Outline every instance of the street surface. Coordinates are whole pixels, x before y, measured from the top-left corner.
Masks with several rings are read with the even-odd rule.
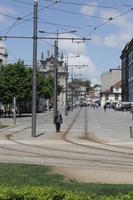
[[[56,133],[54,124],[53,123],[53,111],[48,111],[44,113],[37,114],[37,138],[31,138],[31,117],[17,118],[17,124],[13,126],[13,119],[9,118],[1,118],[0,121],[4,124],[9,125],[9,127],[0,130],[0,162],[37,164],[54,166],[55,171],[65,175],[69,178],[79,180],[83,182],[121,183],[133,183],[133,138],[130,137],[129,127],[133,125],[133,121],[130,112],[122,112],[110,110],[104,112],[102,108],[95,109],[86,107],[82,107],[69,112],[68,116],[63,116],[63,123],[60,133]]]

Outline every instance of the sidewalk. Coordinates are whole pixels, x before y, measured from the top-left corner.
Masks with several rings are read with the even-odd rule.
[[[36,123],[36,135],[39,136],[35,138],[31,137],[31,127],[32,119],[31,117],[27,117],[17,118],[16,121],[16,125],[13,124],[13,119],[11,118],[2,118],[0,119],[3,125],[7,125],[10,127],[5,128],[0,130],[0,139],[4,139],[5,138],[5,134],[14,134],[15,140],[19,140],[27,142],[30,142],[37,141],[41,143],[44,143],[44,141],[53,140],[58,140],[62,139],[63,135],[62,132],[63,132],[68,128],[79,109],[74,109],[73,111],[69,111],[67,116],[64,115],[64,111],[61,112],[63,119],[63,123],[61,127],[61,132],[59,133],[56,132],[55,125],[53,122],[53,111],[48,111],[44,113],[39,113],[37,114]],[[18,133],[16,132],[21,131]],[[11,130],[10,128],[11,126]]]
[[[88,132],[91,134],[96,136],[96,138],[100,139],[105,142],[108,143],[122,144],[129,143],[133,144],[133,138],[130,137],[130,133],[129,128],[131,125],[133,128],[133,121],[130,112],[126,112],[116,111],[109,109],[108,108],[106,112],[104,112],[102,108],[96,109],[94,109],[88,108]]]

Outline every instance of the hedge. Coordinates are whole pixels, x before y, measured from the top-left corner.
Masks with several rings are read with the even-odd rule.
[[[78,193],[62,191],[62,190],[58,188],[48,187],[31,187],[29,186],[20,188],[18,187],[11,187],[1,186],[0,189],[0,200],[133,200],[133,192],[124,195],[120,194],[114,197],[112,196],[103,196],[89,195],[85,193]]]

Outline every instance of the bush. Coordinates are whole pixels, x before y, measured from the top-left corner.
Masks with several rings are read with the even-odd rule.
[[[0,189],[0,200],[132,200],[133,198],[133,193],[130,193],[126,195],[119,194],[115,197],[111,196],[104,196],[88,195],[85,193],[79,193],[69,192],[63,191],[58,188],[46,187],[31,187],[29,186],[21,188],[17,187],[9,187],[1,186]]]

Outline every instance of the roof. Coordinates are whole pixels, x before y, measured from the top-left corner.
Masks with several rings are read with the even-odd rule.
[[[114,87],[117,88],[121,87],[122,85],[122,81],[121,80],[117,82],[113,85],[112,84],[113,89]]]
[[[113,88],[120,88],[122,85],[122,81],[121,80],[115,83],[115,84],[110,87],[111,88],[104,91],[100,93],[102,93],[105,94],[103,93],[110,94],[114,94],[114,93],[112,89]]]

